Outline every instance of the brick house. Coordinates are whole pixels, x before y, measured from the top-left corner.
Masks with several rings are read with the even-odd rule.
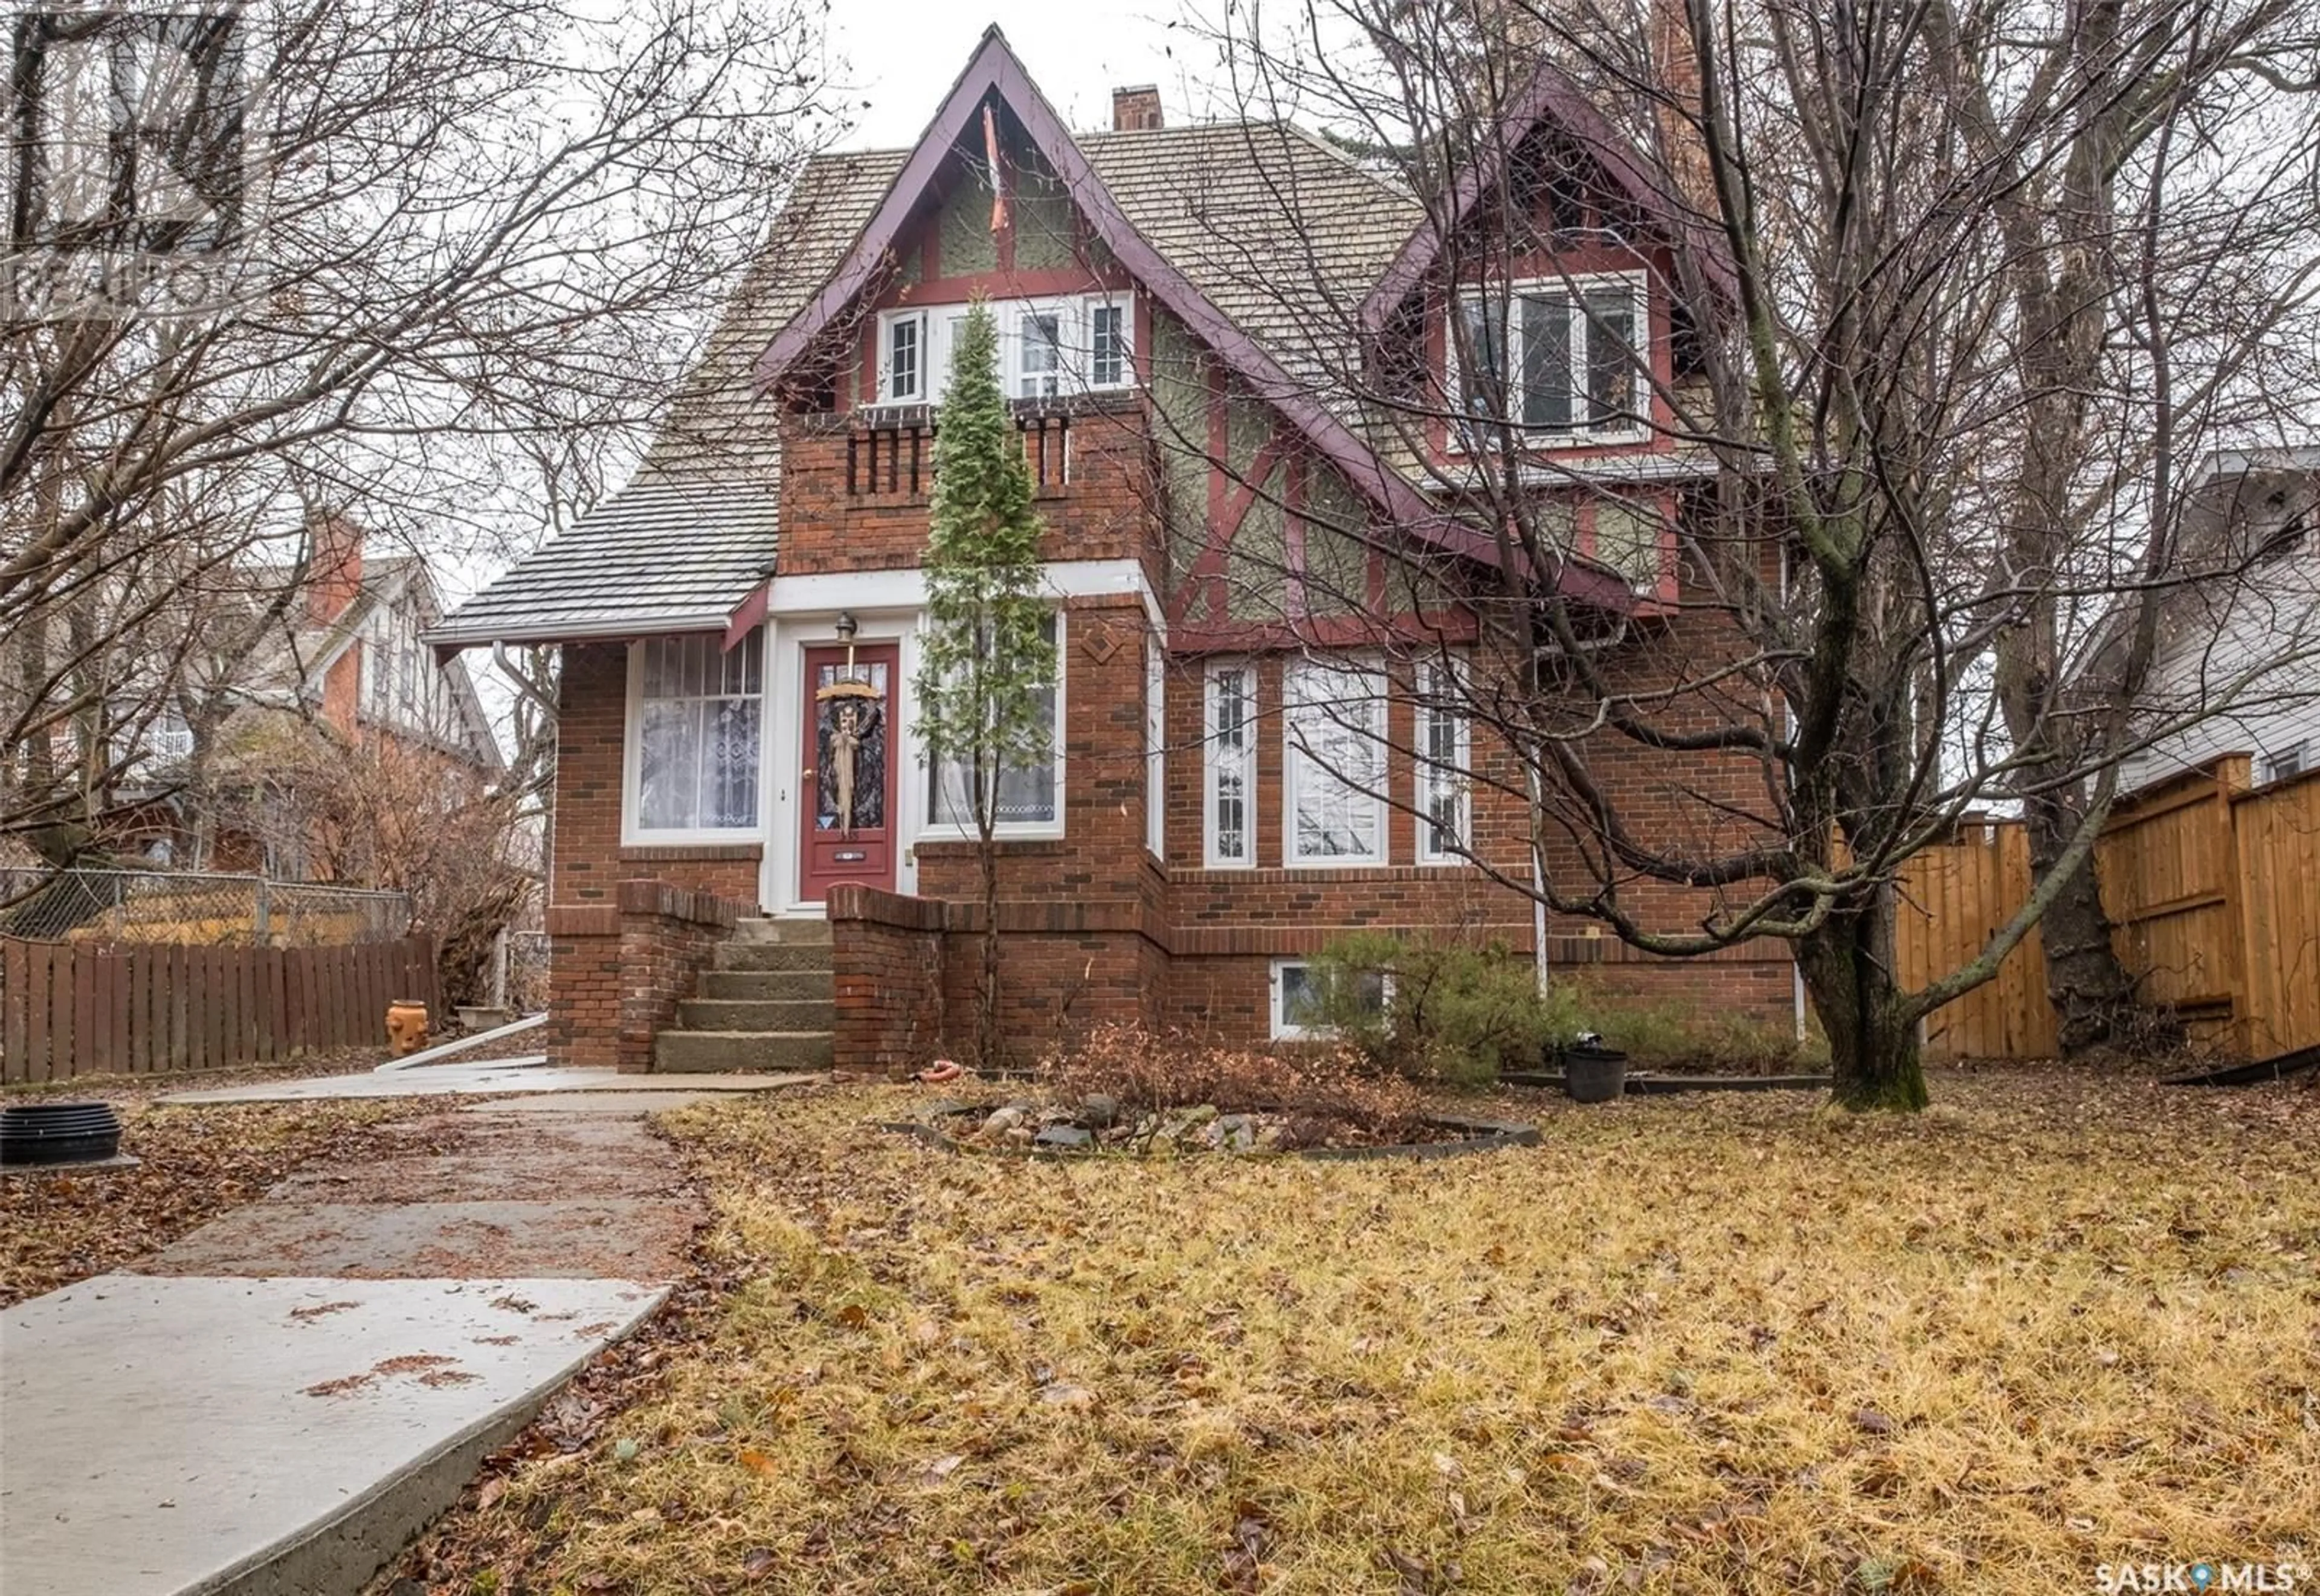
[[[1004,371],[1037,487],[1061,661],[1054,762],[1002,784],[1006,1028],[1029,1048],[1108,1018],[1254,1039],[1297,1033],[1312,954],[1347,928],[1460,929],[1625,982],[1790,1023],[1793,970],[1783,948],[1666,965],[1540,916],[1519,891],[1533,865],[1519,765],[1466,725],[1433,672],[1491,672],[1490,533],[1462,516],[1441,467],[1460,447],[1443,429],[1391,434],[1342,391],[1362,341],[1445,383],[1445,319],[1476,303],[1444,278],[1442,241],[1408,194],[1317,136],[1282,122],[1165,126],[1156,93],[1121,90],[1109,131],[1068,132],[993,29],[912,150],[828,155],[811,162],[662,436],[630,485],[430,633],[440,651],[503,640],[561,646],[561,715],[550,894],[553,1052],[575,1065],[835,1058],[856,1068],[912,1066],[964,1034],[977,962],[974,852],[912,722],[935,410],[955,323],[979,295],[1000,319]],[[1598,627],[1614,667],[1651,679],[1654,639],[1680,634],[1677,496],[1710,470],[1672,443],[1663,385],[1683,376],[1669,208],[1564,78],[1546,74],[1521,108],[1520,147],[1579,176],[1536,202],[1586,206],[1587,227],[1545,228],[1499,348],[1566,488],[1571,553],[1549,576]],[[875,689],[847,828],[832,784],[835,700],[817,694],[841,678]],[[1631,779],[1675,793],[1708,778],[1637,760]],[[749,957],[716,949],[738,919],[767,946]],[[683,1045],[701,1030],[726,1035],[720,1051]]]

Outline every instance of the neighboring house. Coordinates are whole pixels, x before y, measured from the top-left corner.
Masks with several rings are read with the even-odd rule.
[[[231,657],[192,652],[181,700],[150,720],[122,803],[137,806],[136,831],[150,856],[186,866],[264,871],[294,879],[307,872],[295,793],[261,796],[278,766],[329,761],[315,739],[389,753],[440,768],[443,782],[483,784],[503,767],[503,757],[464,660],[437,661],[421,638],[443,617],[440,597],[423,559],[407,555],[367,558],[362,529],[342,516],[317,521],[305,579],[281,617],[250,639],[248,620],[231,615],[211,620],[217,635],[235,639]],[[212,744],[197,772],[194,716],[213,720]],[[272,581],[254,581],[243,607],[256,614],[276,589]],[[269,803],[289,812],[260,818]]]
[[[428,633],[443,653],[497,642],[561,645],[561,701],[550,895],[552,1051],[564,1061],[646,1067],[720,914],[700,893],[771,916],[832,922],[838,1062],[894,1067],[959,1038],[974,981],[974,851],[914,725],[933,426],[953,331],[977,295],[1000,317],[1006,382],[1036,478],[1060,659],[1053,764],[1007,776],[1001,900],[1009,1030],[1034,1045],[1063,1026],[1114,1019],[1250,1040],[1300,1033],[1314,953],[1349,927],[1469,927],[1530,951],[1533,908],[1460,856],[1455,843],[1527,879],[1528,828],[1511,761],[1420,698],[1428,665],[1390,674],[1374,651],[1388,636],[1475,637],[1475,613],[1404,575],[1491,559],[1490,539],[1447,507],[1443,485],[1464,467],[1456,438],[1382,445],[1332,385],[1346,366],[1322,330],[1355,306],[1391,355],[1444,381],[1445,316],[1475,303],[1437,271],[1438,246],[1410,196],[1316,136],[1281,122],[1164,126],[1155,93],[1121,90],[1109,132],[1067,132],[993,29],[913,150],[821,156],[811,163],[664,435],[632,483]],[[1559,166],[1563,182],[1538,181],[1503,370],[1520,373],[1544,494],[1568,497],[1572,555],[1553,579],[1600,621],[1604,644],[1681,630],[1674,495],[1711,470],[1633,412],[1662,404],[1618,353],[1629,343],[1667,380],[1686,378],[1669,208],[1563,78],[1544,73],[1520,112],[1521,160]],[[1551,952],[1618,964],[1630,983],[1787,1026],[1795,1000],[1784,947],[1669,964],[1554,928]],[[1658,792],[1717,790],[1696,761],[1638,757],[1616,777]],[[876,693],[875,713],[817,693],[849,671]],[[840,749],[858,749],[849,829],[831,775]],[[1375,781],[1338,778],[1373,758]]]
[[[2121,790],[2141,787],[2230,752],[2251,755],[2252,781],[2262,785],[2320,766],[2320,447],[2222,453],[2212,460],[2191,493],[2180,539],[2189,566],[2208,574],[2164,602],[2158,648],[2142,699],[2144,734],[2154,739],[2121,767]]]

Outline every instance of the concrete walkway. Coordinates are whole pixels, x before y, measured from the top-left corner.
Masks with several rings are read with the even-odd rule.
[[[681,1274],[701,1207],[643,1115],[719,1092],[789,1084],[784,1076],[695,1081],[630,1075],[381,1126],[376,1154],[357,1166],[311,1165],[124,1273],[92,1278],[0,1313],[0,1584],[10,1596],[351,1596],[418,1530],[451,1504],[487,1454],[512,1437],[573,1372],[647,1318]],[[269,1084],[260,1096],[369,1096],[346,1087],[374,1081],[413,1086],[430,1071]],[[199,1101],[253,1101],[238,1090],[184,1096]]]
[[[399,1073],[369,1073],[263,1081],[238,1086],[184,1092],[159,1097],[159,1102],[180,1105],[356,1098],[388,1098],[422,1095],[594,1092],[759,1092],[825,1079],[820,1073],[668,1074],[625,1074],[610,1069],[549,1067],[538,1056],[430,1066]]]

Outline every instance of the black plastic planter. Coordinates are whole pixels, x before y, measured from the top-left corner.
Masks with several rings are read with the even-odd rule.
[[[122,1132],[121,1123],[111,1105],[99,1102],[50,1102],[0,1108],[0,1165],[10,1166],[44,1166],[108,1160],[117,1156]]]
[[[1612,1101],[1621,1096],[1626,1089],[1627,1056],[1623,1051],[1596,1047],[1576,1047],[1561,1050],[1566,1093],[1575,1102],[1592,1103]]]

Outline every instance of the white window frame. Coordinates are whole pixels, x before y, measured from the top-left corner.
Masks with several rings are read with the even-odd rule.
[[[1134,295],[1127,292],[1101,291],[1080,295],[988,302],[998,334],[1000,375],[1003,393],[1010,399],[1063,398],[1083,393],[1126,392],[1137,384]],[[964,304],[911,306],[883,312],[878,319],[875,407],[903,407],[937,404],[947,384],[955,330],[970,309]],[[1021,337],[1023,318],[1034,314],[1057,317],[1061,363],[1055,375],[1055,394],[1031,393],[1032,376],[1023,366],[1028,347]],[[1093,315],[1098,308],[1117,308],[1120,313],[1120,369],[1116,382],[1094,381]],[[918,327],[918,383],[911,394],[896,394],[892,384],[894,329],[906,323]]]
[[[2308,739],[2297,741],[2264,757],[2261,765],[2262,774],[2259,784],[2268,784],[2294,778],[2311,767],[2308,757]]]
[[[663,639],[650,638],[630,643],[628,649],[628,674],[623,730],[623,767],[621,812],[621,846],[637,847],[722,845],[763,840],[766,835],[766,818],[770,810],[768,761],[775,733],[768,692],[771,683],[769,661],[762,651],[759,665],[758,716],[759,768],[757,790],[757,818],[745,825],[724,827],[645,828],[641,813],[641,775],[645,658],[648,647]],[[762,627],[754,635],[761,650],[770,650],[771,640]]]
[[[1291,957],[1272,960],[1269,972],[1269,1004],[1270,1037],[1276,1040],[1326,1040],[1336,1036],[1336,1028],[1324,1025],[1309,1026],[1291,1022],[1286,1014],[1286,972],[1293,968],[1310,973],[1317,961],[1311,958]],[[1394,982],[1391,971],[1380,972],[1382,1012],[1391,1007],[1394,995]]]
[[[1056,813],[1052,821],[995,822],[994,839],[1061,839],[1066,835],[1067,800],[1065,748],[1067,719],[1068,641],[1067,612],[1059,607],[1052,611],[1056,630],[1056,665],[1054,726],[1051,743]],[[935,758],[931,750],[920,743],[920,774],[923,779],[916,784],[920,822],[918,834],[932,840],[977,840],[977,835],[971,823],[938,821],[934,800]],[[927,625],[922,618],[920,629],[923,636]]]
[[[1253,659],[1213,660],[1202,672],[1202,810],[1203,866],[1212,869],[1254,868],[1256,865],[1258,803],[1255,757],[1256,746],[1258,672]],[[1243,812],[1240,850],[1231,855],[1221,851],[1217,815],[1220,775],[1237,767],[1240,777]],[[1237,728],[1238,748],[1229,755],[1218,716],[1218,680],[1229,672],[1242,679],[1243,717]]]
[[[1284,667],[1281,720],[1283,751],[1282,787],[1282,853],[1284,868],[1299,871],[1387,866],[1391,859],[1391,819],[1383,789],[1388,769],[1386,709],[1388,685],[1382,666],[1375,659],[1357,657],[1327,661],[1292,657]],[[1379,773],[1369,792],[1323,768],[1313,774],[1345,789],[1355,803],[1367,803],[1372,812],[1370,832],[1376,844],[1371,852],[1358,855],[1304,856],[1299,852],[1298,801],[1311,756],[1300,746],[1297,682],[1307,674],[1360,679],[1364,697],[1360,701],[1373,721],[1363,734],[1374,743]],[[1346,701],[1318,701],[1316,706]]]
[[[1462,287],[1450,301],[1453,326],[1445,328],[1445,393],[1455,412],[1464,407],[1464,382],[1455,324],[1464,317],[1466,305],[1487,298],[1507,307],[1505,364],[1509,420],[1532,445],[1554,449],[1639,442],[1650,437],[1654,394],[1648,275],[1641,270],[1518,279],[1507,284]],[[1616,424],[1598,426],[1579,421],[1562,428],[1520,422],[1526,400],[1518,377],[1523,367],[1521,300],[1548,294],[1568,297],[1572,319],[1572,368],[1573,404],[1587,404],[1590,361],[1583,305],[1589,292],[1624,283],[1632,291],[1637,414]],[[1453,421],[1454,441],[1465,441],[1468,429]]]
[[[1472,722],[1464,708],[1444,707],[1441,699],[1463,707],[1465,669],[1463,661],[1420,661],[1416,675],[1417,700],[1414,703],[1412,746],[1416,784],[1417,839],[1416,859],[1423,866],[1458,866],[1468,862],[1465,854],[1439,847],[1435,839],[1434,804],[1445,793],[1455,799],[1452,830],[1466,849],[1472,850]],[[1436,724],[1447,721],[1453,730],[1450,768],[1445,769],[1435,758],[1430,733]]]
[[[1155,859],[1165,863],[1165,786],[1166,766],[1165,653],[1161,635],[1155,630],[1146,634],[1146,847]]]

